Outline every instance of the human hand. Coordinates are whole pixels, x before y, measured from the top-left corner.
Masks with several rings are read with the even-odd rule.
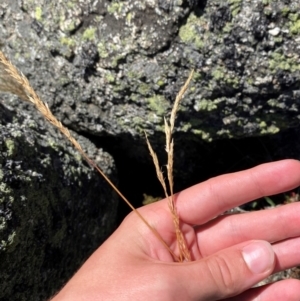
[[[142,221],[133,213],[129,214],[120,226],[104,244],[100,246],[66,285],[59,294],[54,297],[53,301],[112,300],[201,301],[208,300],[236,300],[243,301],[258,300],[262,301],[285,300],[291,301],[299,300],[300,281],[291,279],[256,288],[250,288],[271,274],[300,264],[300,203],[294,203],[268,210],[235,215],[220,215],[225,211],[260,197],[280,193],[294,188],[300,185],[300,162],[293,160],[284,160],[266,164],[244,171],[213,178],[176,194],[176,204],[181,222],[181,228],[191,252],[192,262],[175,263],[169,252]],[[172,218],[166,200],[140,208],[139,211],[158,232],[174,253],[178,253]]]

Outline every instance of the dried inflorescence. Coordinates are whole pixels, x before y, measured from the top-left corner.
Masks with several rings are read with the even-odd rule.
[[[165,195],[168,200],[168,203],[173,220],[179,249],[179,261],[190,261],[191,259],[190,253],[188,248],[183,234],[180,228],[180,220],[177,212],[176,207],[173,188],[174,184],[173,175],[173,167],[174,145],[174,141],[172,135],[174,129],[176,116],[179,106],[179,104],[183,96],[186,91],[191,80],[194,72],[192,71],[183,87],[182,87],[175,100],[172,111],[171,110],[170,120],[164,119],[165,125],[166,148],[167,156],[167,173],[168,183],[170,194],[168,194],[167,185],[164,178],[163,174],[161,170],[157,156],[152,147],[146,135],[147,144],[155,166],[157,177],[163,188]]]

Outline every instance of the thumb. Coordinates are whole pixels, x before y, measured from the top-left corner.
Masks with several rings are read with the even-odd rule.
[[[271,274],[275,265],[275,259],[274,252],[271,245],[265,241],[256,241],[245,242],[223,250],[196,262],[194,262],[180,267],[184,269],[180,273],[182,278],[181,283],[185,286],[188,293],[192,300],[217,300],[237,295],[248,289]]]

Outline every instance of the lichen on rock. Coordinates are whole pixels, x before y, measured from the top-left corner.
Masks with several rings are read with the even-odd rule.
[[[0,300],[47,300],[76,271],[82,262],[111,232],[114,226],[116,219],[117,198],[110,188],[83,160],[61,135],[41,118],[32,119],[29,114],[13,112],[11,108],[0,104],[0,223],[0,276],[2,280],[0,295]],[[114,177],[114,164],[111,157],[102,151],[97,149],[86,139],[76,136],[87,151],[103,168],[109,176]]]

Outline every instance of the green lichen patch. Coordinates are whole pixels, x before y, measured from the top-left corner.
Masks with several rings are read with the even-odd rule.
[[[206,130],[198,129],[192,129],[191,132],[196,135],[200,137],[203,140],[209,142],[211,142],[213,139],[210,133],[205,131]]]
[[[232,16],[234,17],[239,14],[241,8],[242,0],[229,0],[228,3],[229,1]]]
[[[228,34],[229,33],[231,32],[233,28],[233,24],[230,22],[226,22],[225,26],[222,28],[222,30],[223,32]]]
[[[200,34],[197,29],[200,25],[204,26],[203,22],[205,22],[201,19],[198,19],[196,15],[193,14],[192,13],[188,19],[186,24],[180,27],[179,32],[179,36],[181,40],[185,43],[189,44],[193,44],[196,48],[201,49],[203,48],[204,44],[203,35]]]
[[[7,150],[7,154],[10,158],[11,157],[15,154],[16,150],[15,142],[11,139],[7,139],[6,138],[5,143]]]
[[[295,22],[299,20],[299,14],[297,13],[292,13],[288,14],[288,19],[293,22]]]
[[[222,82],[228,86],[230,86],[235,89],[237,89],[239,86],[239,79],[232,71],[228,71],[225,67],[219,66],[216,67],[216,68],[212,70],[212,73],[211,73],[214,79],[215,80],[221,83]]]
[[[40,7],[36,7],[35,12],[35,17],[37,21],[41,21],[42,19],[42,8]]]
[[[269,126],[268,126],[264,128],[262,128],[260,133],[263,135],[270,134],[275,134],[279,132],[281,130],[275,125],[271,125]]]
[[[284,17],[288,16],[290,12],[290,8],[287,6],[283,6],[281,9],[281,13],[283,16]]]
[[[95,40],[96,28],[92,27],[90,27],[84,30],[86,31],[83,32],[83,36],[82,36],[84,40],[92,41]]]
[[[300,70],[299,59],[300,58],[295,56],[293,57],[288,57],[283,54],[278,52],[275,52],[271,54],[271,58],[269,60],[269,68],[274,71],[279,70],[283,70],[293,72]]]
[[[109,14],[120,13],[121,13],[123,7],[123,3],[121,2],[117,2],[113,1],[110,5],[107,6],[107,11]]]
[[[150,110],[154,112],[158,115],[160,116],[164,115],[167,110],[169,107],[169,105],[166,100],[162,95],[155,95],[153,96],[146,99],[146,100],[148,103]]]
[[[214,101],[207,99],[200,99],[195,102],[195,106],[194,107],[196,111],[207,111],[209,112],[213,110],[217,109],[217,105],[214,102]]]
[[[150,88],[149,84],[144,83],[140,83],[137,89],[137,92],[142,95],[145,96],[149,95],[150,92],[151,94],[151,86]]]
[[[291,26],[290,27],[290,32],[295,35],[296,35],[300,34],[300,19],[296,20],[298,21],[293,22]]]
[[[105,73],[105,77],[106,81],[110,83],[114,83],[115,81],[115,77],[113,73],[109,71]]]
[[[109,53],[106,47],[106,44],[102,42],[100,42],[97,44],[97,48],[99,55],[99,57],[105,59],[103,58],[107,58],[109,55]]]
[[[71,47],[74,47],[76,45],[76,41],[70,37],[64,36],[65,37],[61,37],[60,40],[61,44],[64,45]]]

